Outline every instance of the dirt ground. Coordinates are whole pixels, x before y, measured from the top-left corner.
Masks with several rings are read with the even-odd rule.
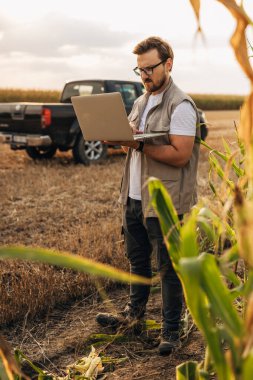
[[[108,217],[107,207],[115,207],[118,213],[117,196],[124,159],[121,154],[114,154],[109,157],[105,165],[97,165],[87,168],[73,164],[70,154],[59,154],[49,163],[35,163],[22,152],[13,152],[6,146],[0,146],[0,178],[2,191],[1,204],[1,244],[31,244],[35,241],[41,246],[78,252],[94,246],[97,235],[93,236],[93,241],[86,247],[82,241],[82,233],[96,228],[105,236],[98,241],[100,248],[96,255],[101,254],[101,246],[107,247],[107,237],[115,231],[108,226],[102,228]],[[100,311],[121,310],[126,302],[128,291],[125,287],[111,291],[102,301],[92,292],[75,302],[67,302],[48,312],[43,317],[25,318],[7,327],[3,327],[1,331],[13,347],[17,347],[42,367],[61,375],[66,366],[89,352],[90,334],[110,332],[97,327],[94,316]],[[175,379],[175,366],[187,360],[202,361],[204,353],[204,343],[198,331],[194,327],[189,336],[184,338],[182,349],[168,357],[160,357],[155,350],[159,331],[144,333],[138,338],[126,332],[124,342],[105,344],[97,349],[109,357],[124,358],[125,361],[106,372],[106,379],[136,380],[141,379]],[[234,123],[238,124],[239,113],[234,111],[205,112],[209,123],[208,144],[217,149],[222,149],[222,136],[236,149],[236,139]],[[208,186],[208,151],[201,146],[198,180],[200,197],[212,202],[212,196]],[[160,322],[160,294],[153,291],[148,305],[147,318]],[[41,188],[33,187],[32,177],[41,177]],[[52,202],[53,213],[42,205],[54,199],[58,202]],[[112,219],[117,228],[120,226],[120,215]],[[99,207],[100,213],[93,216],[95,205]],[[117,245],[120,238],[120,233],[115,239]],[[113,263],[110,252],[107,259]],[[36,208],[36,212],[30,215],[31,209]],[[86,224],[88,216],[91,224]],[[84,182],[89,186],[81,187]],[[114,181],[110,179],[113,172]],[[27,216],[34,215],[32,220]],[[36,205],[33,198],[37,198]],[[96,189],[100,189],[98,195]]]

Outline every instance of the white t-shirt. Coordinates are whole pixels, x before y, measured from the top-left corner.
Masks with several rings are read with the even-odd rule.
[[[177,106],[173,112],[171,117],[170,130],[170,135],[174,135],[195,136],[196,132],[196,114],[194,109],[192,105],[189,101],[185,100]],[[141,200],[141,153],[133,150],[131,157],[130,164],[130,176],[129,193],[129,197],[136,200]],[[157,105],[161,99],[164,93],[160,93],[156,95],[150,95],[147,104],[143,113],[141,119],[139,130],[144,131],[145,124],[147,115],[150,109]]]

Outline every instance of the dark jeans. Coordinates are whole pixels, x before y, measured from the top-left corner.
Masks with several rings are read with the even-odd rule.
[[[126,248],[126,254],[130,262],[130,269],[131,273],[143,276],[148,278],[152,278],[151,257],[152,250],[156,252],[157,258],[157,265],[160,272],[161,280],[162,308],[162,320],[163,328],[171,330],[178,330],[180,321],[182,308],[182,286],[175,272],[165,245],[163,242],[163,238],[159,223],[158,218],[153,217],[145,219],[145,225],[142,210],[141,201],[135,200],[128,198],[127,206],[124,207],[123,224]],[[146,285],[130,284],[130,301],[128,305],[130,313],[134,316],[143,316],[145,311],[150,292],[150,286]]]

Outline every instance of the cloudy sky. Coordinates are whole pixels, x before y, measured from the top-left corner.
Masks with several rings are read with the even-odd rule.
[[[229,44],[229,39],[235,27],[235,22],[224,6],[215,0],[202,0],[201,20],[205,36],[205,44],[200,37],[194,38],[196,27],[196,21],[188,0],[130,0],[126,1],[114,0],[44,0],[40,2],[32,0],[0,0],[0,87],[61,89],[66,81],[76,79],[102,78],[136,80],[132,68],[136,66],[136,57],[131,52],[136,43],[142,39],[151,35],[158,35],[168,40],[174,49],[175,57],[173,72],[173,78],[181,88],[190,93],[207,93],[244,94],[249,92],[249,84],[235,59]],[[245,6],[249,14],[253,18],[253,0],[245,0]],[[253,43],[253,32],[249,30],[248,38]]]

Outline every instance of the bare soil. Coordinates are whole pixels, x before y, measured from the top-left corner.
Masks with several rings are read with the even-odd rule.
[[[1,194],[0,243],[10,245],[19,244],[45,247],[77,253],[127,269],[128,265],[124,257],[124,250],[121,240],[120,229],[121,223],[120,208],[117,202],[121,175],[124,162],[124,154],[111,154],[104,165],[93,165],[89,167],[74,164],[70,154],[59,154],[49,162],[34,162],[23,152],[13,152],[6,146],[0,146],[0,170]],[[111,331],[100,329],[95,322],[95,315],[100,311],[121,311],[127,301],[128,289],[124,287],[108,291],[98,297],[97,284],[87,276],[61,270],[53,270],[46,266],[1,261],[1,313],[2,332],[13,347],[18,347],[40,366],[58,374],[62,373],[67,365],[88,353],[91,334]],[[175,379],[175,366],[187,360],[202,361],[204,353],[204,344],[199,332],[194,327],[189,336],[184,339],[182,348],[168,357],[161,357],[155,352],[159,331],[144,333],[138,338],[127,331],[125,342],[106,344],[97,349],[114,358],[126,358],[125,362],[118,364],[106,372],[106,379],[136,380],[141,379]],[[222,149],[222,136],[236,149],[236,137],[234,123],[238,124],[239,113],[234,111],[205,112],[209,123],[208,144],[217,149]],[[213,200],[208,184],[208,151],[201,146],[198,180],[199,186],[199,197],[207,199],[211,204]],[[150,298],[146,318],[160,321],[160,295],[155,291]],[[7,327],[4,323],[14,321],[18,315],[19,320]],[[103,282],[103,286],[107,286],[108,282]]]

